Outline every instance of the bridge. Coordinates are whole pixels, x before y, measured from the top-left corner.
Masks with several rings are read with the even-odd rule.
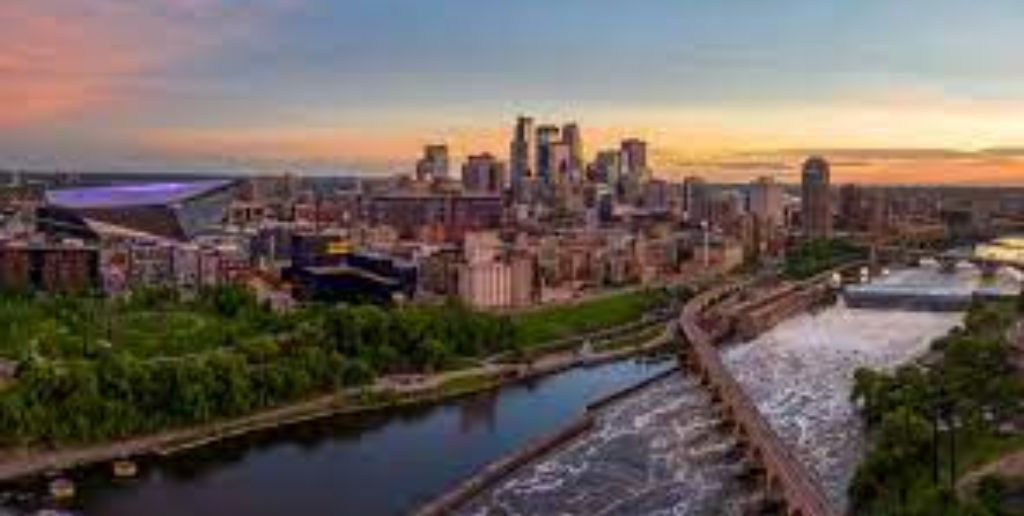
[[[947,250],[956,245],[988,242],[1000,235],[1024,233],[1024,219],[997,218],[989,222],[985,231],[966,241],[955,238],[955,232],[946,225],[931,224],[898,229],[888,234],[854,234],[849,237],[851,241],[869,250],[871,266],[876,271],[880,262],[891,262],[906,263],[924,258],[935,258],[946,271],[953,271],[958,263],[966,261],[976,266],[986,275],[992,275],[1001,267],[1024,268],[1024,263],[988,255],[982,256],[962,250]]]
[[[678,324],[678,329],[688,344],[684,351],[689,363],[723,409],[727,420],[732,423],[737,438],[751,459],[760,466],[766,491],[771,496],[777,496],[789,516],[831,516],[837,514],[817,479],[791,452],[722,362],[714,344],[730,331],[729,324],[717,317],[708,329],[702,320],[709,308],[749,286],[750,282],[740,282],[710,290],[696,296],[684,306]]]
[[[876,270],[881,262],[893,262],[906,264],[924,259],[932,259],[938,262],[944,272],[953,273],[959,263],[968,263],[978,268],[984,277],[993,277],[1000,268],[1007,267],[1019,269],[1024,268],[1024,264],[1017,260],[992,256],[980,255],[967,248],[959,248],[946,250],[918,249],[902,247],[882,246],[872,246],[871,251],[871,267]]]

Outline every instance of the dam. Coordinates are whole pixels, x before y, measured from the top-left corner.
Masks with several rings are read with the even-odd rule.
[[[486,515],[593,514],[740,514],[766,499],[767,493],[746,478],[744,456],[730,430],[721,424],[722,412],[688,372],[677,378],[670,378],[616,404],[601,416],[596,428],[509,476],[465,506],[460,514]],[[738,339],[719,348],[723,362],[774,431],[819,483],[832,508],[841,514],[847,506],[846,488],[866,447],[865,431],[850,398],[854,371],[861,367],[892,369],[926,353],[931,342],[960,324],[964,313],[954,310],[933,311],[897,306],[864,308],[848,305],[841,296],[835,303],[793,316],[752,339]],[[952,276],[926,264],[922,267],[895,271],[878,281],[882,285],[961,291],[982,284],[979,273],[965,268]],[[1019,282],[1012,275],[1005,278],[1005,291],[1020,290]]]

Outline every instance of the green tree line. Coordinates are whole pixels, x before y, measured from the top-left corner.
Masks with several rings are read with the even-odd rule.
[[[280,316],[261,306],[243,289],[227,288],[204,291],[188,308],[218,321],[231,321],[225,333],[206,333],[212,339],[195,352],[165,356],[141,353],[129,346],[95,346],[87,352],[52,356],[37,352],[27,353],[20,361],[16,381],[0,390],[0,442],[7,445],[97,441],[238,415],[346,386],[364,385],[381,374],[437,371],[458,365],[459,360],[513,349],[519,344],[511,319],[472,311],[460,305],[422,306],[386,310],[376,306],[314,306]],[[134,306],[116,308],[123,311],[173,307],[180,312],[181,301],[150,292],[133,299]],[[97,305],[65,300],[69,319],[85,306],[96,309]],[[96,332],[96,327],[72,323],[69,327]],[[54,313],[58,320],[66,315]]]
[[[849,489],[854,514],[942,515],[947,514],[1000,514],[998,508],[967,500],[957,500],[954,483],[967,467],[968,458],[978,459],[989,451],[1018,440],[999,432],[1000,424],[1018,416],[1023,384],[1010,364],[1007,331],[1017,316],[1014,304],[1007,302],[979,302],[970,308],[963,326],[933,343],[933,358],[925,363],[905,366],[891,373],[865,369],[856,371],[852,396],[869,431],[870,450],[859,466]]]
[[[840,239],[818,239],[805,242],[787,253],[783,274],[790,279],[806,279],[847,262],[864,258],[865,252],[848,241]]]

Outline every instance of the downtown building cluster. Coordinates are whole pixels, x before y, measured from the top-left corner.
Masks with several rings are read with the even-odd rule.
[[[303,301],[434,302],[456,297],[478,309],[503,310],[574,299],[602,289],[639,285],[660,286],[711,270],[725,271],[745,264],[778,264],[798,242],[841,235],[885,235],[937,230],[965,234],[981,231],[995,219],[1024,215],[1019,193],[1003,189],[982,189],[833,185],[830,163],[814,156],[800,166],[800,184],[785,184],[768,175],[740,184],[717,184],[693,175],[674,182],[655,172],[645,141],[629,137],[616,146],[587,153],[583,131],[578,124],[537,124],[529,117],[519,117],[509,131],[508,155],[472,154],[456,165],[444,144],[429,145],[409,172],[385,177],[318,178],[295,175],[197,179],[14,174],[0,191],[0,290],[124,295],[140,288],[163,287],[191,293],[208,285],[247,284],[263,299],[283,309]]]

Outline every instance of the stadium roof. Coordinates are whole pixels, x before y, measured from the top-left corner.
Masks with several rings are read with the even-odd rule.
[[[86,187],[46,191],[47,202],[51,205],[74,209],[131,207],[136,206],[173,205],[231,185],[233,181],[225,180],[207,180],[192,182],[169,182],[121,185],[98,187]]]
[[[40,209],[39,224],[48,231],[88,238],[146,236],[177,241],[187,241],[222,221],[234,192],[236,182],[228,180],[209,180],[192,182],[165,182],[65,189],[47,192],[47,205]]]

